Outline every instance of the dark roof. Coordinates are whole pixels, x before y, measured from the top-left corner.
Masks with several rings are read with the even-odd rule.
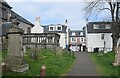
[[[11,14],[12,18],[17,18],[17,20],[27,24],[32,26],[33,28],[34,24],[33,24],[24,18],[13,11],[11,9]]]
[[[69,30],[69,37],[85,37],[85,32],[82,30]],[[72,33],[75,33],[75,35],[72,35]],[[80,34],[83,33],[83,35]]]
[[[106,24],[107,25],[110,25],[111,28],[111,22],[89,22],[87,26],[87,32],[90,33],[111,33],[112,32],[111,29],[105,29]],[[94,29],[93,27],[94,23],[95,25],[99,25],[99,29]]]
[[[0,4],[1,2],[3,6],[4,5],[9,8],[11,9],[12,7],[6,2],[4,1],[6,0],[0,0]]]
[[[12,26],[11,22],[3,22],[5,23],[1,23],[0,26],[0,36],[6,35],[7,32],[10,27],[11,29],[11,24]]]
[[[44,28],[44,33],[66,33],[66,28],[68,28],[64,25],[60,24],[48,24],[50,25],[46,25],[42,26],[44,25],[41,26]],[[58,30],[50,31],[49,30],[49,26],[58,26],[58,25],[62,26],[62,31],[56,31]]]
[[[66,25],[58,24],[51,24],[47,25],[40,25],[43,27],[55,26],[60,25],[64,26]]]

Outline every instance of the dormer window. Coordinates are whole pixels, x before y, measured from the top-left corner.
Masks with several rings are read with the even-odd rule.
[[[75,36],[76,33],[74,32],[72,32],[72,36]]]
[[[110,29],[110,25],[106,25],[105,28],[106,29]]]
[[[54,31],[54,26],[49,26],[49,31]]]
[[[57,30],[61,30],[61,27],[57,27]]]
[[[56,31],[62,31],[62,26],[56,26]]]
[[[93,25],[93,29],[99,29],[99,25],[95,24]]]
[[[83,35],[83,32],[80,32],[80,35]]]

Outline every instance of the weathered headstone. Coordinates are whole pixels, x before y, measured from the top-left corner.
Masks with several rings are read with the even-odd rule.
[[[115,62],[112,64],[115,66],[120,66],[120,37],[117,42],[117,47],[115,57]]]
[[[31,48],[30,57],[32,60],[38,60],[38,53],[37,48]]]
[[[58,46],[54,49],[56,50],[56,55],[62,55],[62,48]]]
[[[23,45],[23,52],[25,55],[26,51],[26,47],[27,46]]]
[[[12,20],[12,28],[10,28],[7,34],[8,34],[8,55],[5,61],[6,65],[6,66],[10,67],[9,66],[11,67],[11,71],[18,72],[23,72],[29,69],[29,67],[27,63],[25,62],[23,50],[23,44],[22,40],[23,42],[22,38],[23,39],[22,35],[24,32],[22,29],[18,28],[18,26],[19,22],[16,20]]]

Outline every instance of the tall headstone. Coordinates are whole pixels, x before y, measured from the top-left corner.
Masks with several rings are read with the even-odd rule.
[[[6,60],[6,65],[9,66],[10,66],[10,70],[16,72],[23,72],[29,69],[29,67],[27,63],[25,62],[23,50],[23,44],[22,40],[23,42],[22,38],[23,39],[22,35],[24,32],[22,29],[18,28],[19,22],[15,19],[16,20],[12,20],[12,27],[9,29],[7,35],[8,33],[8,56]]]
[[[115,66],[120,66],[120,37],[117,42],[117,45],[115,57],[115,62],[112,64]]]

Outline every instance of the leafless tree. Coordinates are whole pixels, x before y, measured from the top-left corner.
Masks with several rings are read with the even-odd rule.
[[[101,11],[105,10],[109,10],[111,17],[110,15],[112,24],[111,26],[112,34],[111,36],[113,40],[113,51],[117,50],[116,49],[117,41],[119,37],[120,29],[120,24],[119,26],[120,20],[120,16],[119,18],[120,10],[120,2],[118,2],[114,0],[115,1],[111,0],[106,0],[108,1],[104,0],[105,1],[101,0],[98,0],[94,2],[89,2],[85,3],[87,4],[85,8],[84,9],[87,15],[85,16],[89,16],[93,13],[96,13],[97,16]],[[106,6],[107,5],[109,6]]]

